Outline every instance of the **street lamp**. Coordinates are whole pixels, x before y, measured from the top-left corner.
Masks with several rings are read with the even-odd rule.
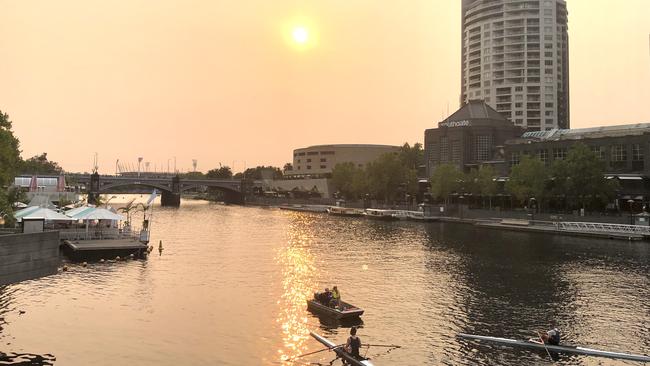
[[[459,198],[459,217],[461,221],[463,218],[463,212],[462,201],[463,201],[465,197],[462,195],[460,195]]]
[[[634,225],[633,217],[633,213],[632,213],[634,201],[635,200],[629,199],[627,202],[629,206],[630,218],[630,225]]]
[[[143,159],[143,157],[138,157],[138,174],[137,172],[138,179],[140,176],[140,166]]]
[[[529,206],[531,210],[531,221],[534,221],[534,215],[536,210],[537,204],[536,199],[533,197],[532,196],[529,200]]]

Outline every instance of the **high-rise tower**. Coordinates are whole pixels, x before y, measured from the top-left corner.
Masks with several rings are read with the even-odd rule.
[[[482,99],[517,125],[532,130],[547,130],[555,128],[569,128],[569,76],[567,10],[565,0],[462,0],[462,60],[461,105],[475,99]]]

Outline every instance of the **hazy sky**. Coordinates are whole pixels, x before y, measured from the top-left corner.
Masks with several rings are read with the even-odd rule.
[[[10,115],[26,158],[43,151],[70,171],[91,171],[94,152],[98,152],[101,172],[114,172],[116,159],[136,163],[139,155],[161,170],[175,155],[179,170],[191,168],[191,159],[198,159],[198,169],[205,171],[221,164],[234,166],[236,172],[260,164],[281,166],[292,159],[292,149],[316,144],[343,143],[398,144],[423,140],[424,129],[434,127],[446,112],[458,109],[460,81],[460,0],[395,1],[349,0],[296,1],[136,0],[91,1],[85,0],[0,0],[0,109]],[[574,128],[611,124],[650,122],[650,0],[569,0],[571,124]],[[303,25],[309,32],[309,47],[300,47],[289,40],[293,25]]]

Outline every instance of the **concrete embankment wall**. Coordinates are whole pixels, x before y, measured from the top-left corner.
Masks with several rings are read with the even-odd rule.
[[[43,232],[27,234],[20,234],[0,235],[0,285],[4,285],[21,281],[45,276],[57,273],[57,269],[60,262],[59,253],[59,233],[56,231],[52,232]]]

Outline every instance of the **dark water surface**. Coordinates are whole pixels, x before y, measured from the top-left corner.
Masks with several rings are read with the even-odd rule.
[[[359,334],[365,343],[398,344],[404,347],[385,354],[385,349],[371,348],[368,353],[377,365],[523,365],[548,363],[546,353],[509,349],[456,340],[455,335],[460,332],[526,339],[555,321],[567,341],[600,349],[650,354],[650,243],[607,241],[488,230],[455,224],[385,223],[271,209],[249,208],[185,201],[180,209],[155,208],[152,241],[163,240],[165,251],[144,261],[123,261],[70,266],[69,272],[0,288],[0,343],[4,352],[56,356],[56,365],[279,365],[282,357],[291,357],[322,348],[307,333],[314,329],[342,344],[349,330],[328,326],[306,311],[305,299],[318,289],[339,285],[343,299],[366,309]],[[559,365],[625,365],[636,363],[583,356],[561,357]],[[296,365],[318,362],[326,365],[333,357],[327,352],[301,359]]]

